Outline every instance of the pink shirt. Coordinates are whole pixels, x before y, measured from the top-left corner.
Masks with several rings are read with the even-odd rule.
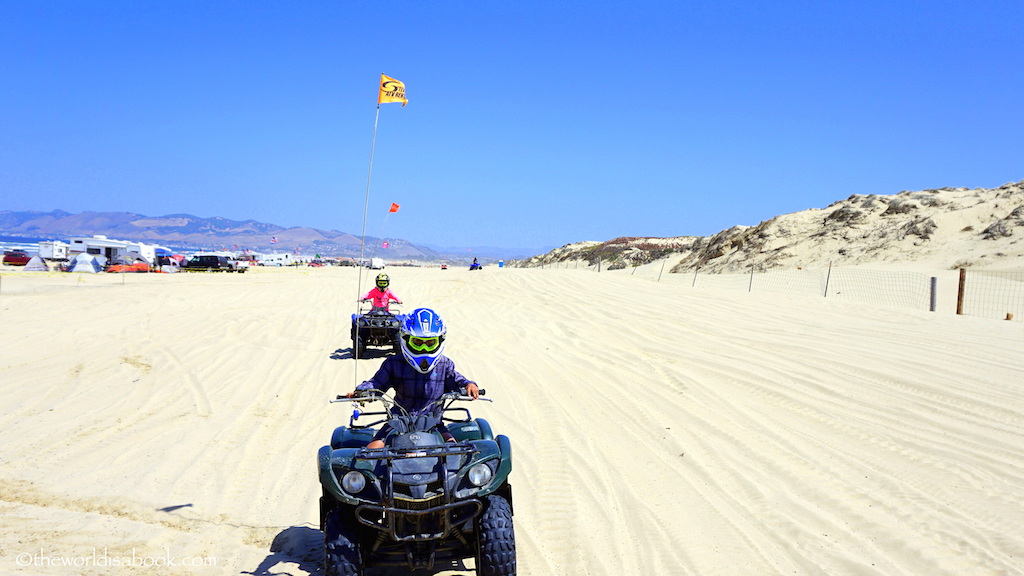
[[[361,298],[364,300],[371,300],[374,307],[380,307],[386,309],[387,311],[390,301],[401,302],[399,298],[389,289],[382,291],[377,287],[373,288]]]

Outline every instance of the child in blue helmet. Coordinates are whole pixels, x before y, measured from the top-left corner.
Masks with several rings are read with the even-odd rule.
[[[419,412],[441,397],[445,393],[465,389],[467,395],[475,399],[479,397],[479,389],[476,383],[468,379],[455,370],[454,362],[443,354],[446,329],[443,321],[437,313],[427,308],[419,308],[406,315],[400,329],[402,357],[390,356],[384,361],[374,376],[357,386],[356,391],[374,389],[383,392],[393,388],[395,392],[395,400],[411,413]],[[383,439],[390,430],[385,424],[366,448],[383,448]],[[443,424],[439,429],[446,441],[455,441]]]

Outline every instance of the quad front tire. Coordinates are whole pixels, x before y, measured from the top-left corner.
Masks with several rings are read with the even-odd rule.
[[[324,524],[324,559],[325,575],[330,576],[364,576],[363,563],[357,533],[353,525],[354,519],[348,511],[342,508],[335,508],[327,513]]]
[[[478,576],[516,576],[516,553],[512,511],[511,505],[504,497],[492,494],[486,497],[485,509],[476,522],[477,538],[476,568]]]

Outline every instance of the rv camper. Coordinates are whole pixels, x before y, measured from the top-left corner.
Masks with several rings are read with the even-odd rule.
[[[266,266],[288,266],[293,264],[294,260],[291,254],[285,253],[274,253],[276,254],[259,255],[259,265]]]
[[[69,245],[60,241],[42,241],[38,243],[38,253],[40,257],[46,260],[64,261],[68,260]]]
[[[95,235],[91,237],[74,237],[70,239],[71,244],[68,250],[68,257],[72,258],[82,253],[103,257],[109,262],[115,262],[121,258],[130,262],[140,258],[144,259],[147,263],[154,264],[156,260],[157,250],[167,251],[165,247],[135,242],[109,239],[105,236]]]

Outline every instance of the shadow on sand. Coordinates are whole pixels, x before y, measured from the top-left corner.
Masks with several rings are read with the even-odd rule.
[[[323,534],[319,530],[306,526],[292,526],[283,530],[275,536],[270,548],[270,553],[253,571],[242,573],[257,576],[295,576],[290,572],[279,570],[275,571],[274,567],[282,563],[294,563],[303,571],[309,574],[323,574]],[[404,568],[395,567],[387,568],[372,568],[366,570],[366,576],[429,576],[443,572],[453,572],[461,576],[475,576],[475,570],[466,567],[463,561],[438,562],[434,570],[419,570],[411,572]]]

